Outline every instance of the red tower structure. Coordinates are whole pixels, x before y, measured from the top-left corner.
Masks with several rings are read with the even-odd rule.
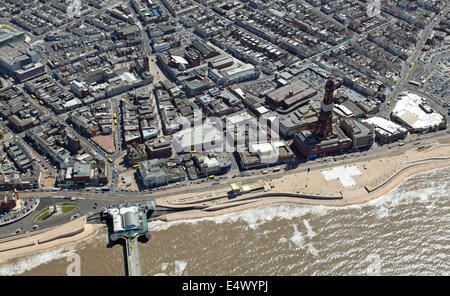
[[[332,118],[333,105],[334,101],[333,95],[335,88],[336,90],[336,85],[333,78],[329,77],[325,85],[325,93],[324,98],[321,104],[321,109],[318,120],[314,127],[313,127],[312,131],[318,138],[323,139],[328,138],[333,135]]]
[[[325,93],[324,98],[321,104],[321,110],[318,117],[318,120],[310,125],[308,130],[306,130],[294,135],[294,145],[301,154],[309,158],[320,156],[336,152],[341,152],[351,147],[351,141],[340,128],[338,124],[333,125],[333,106],[334,100],[333,96],[334,90],[340,86],[340,82],[336,83],[332,77],[329,77],[325,85]]]

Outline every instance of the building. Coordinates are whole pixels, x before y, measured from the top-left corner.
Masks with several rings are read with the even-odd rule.
[[[217,69],[219,70],[232,66],[234,63],[233,59],[230,57],[225,56],[221,56],[210,61],[208,65],[213,69]]]
[[[3,192],[5,193],[1,193],[0,198],[0,214],[3,214],[8,212],[15,208],[17,203],[18,198],[17,193],[7,192]]]
[[[373,126],[375,133],[375,138],[378,142],[383,144],[387,143],[391,143],[406,137],[408,133],[407,129],[398,124],[386,119],[379,117],[371,117],[362,121]]]
[[[89,93],[89,89],[87,83],[83,81],[75,80],[71,82],[70,87],[71,90],[78,98],[82,98],[86,97]]]
[[[151,159],[154,158],[167,158],[171,156],[172,155],[172,151],[171,138],[166,136],[157,138],[152,142],[147,142],[145,143],[147,150],[148,157]]]
[[[144,205],[127,203],[128,204],[121,204],[116,207],[104,208],[102,215],[108,215],[112,224],[112,233],[110,237],[112,241],[116,241],[120,237],[132,238],[138,235],[144,234],[148,238],[150,237],[150,233],[148,229],[147,220],[152,214],[154,212],[156,205],[154,201],[147,201]]]
[[[317,122],[318,118],[317,116],[313,116],[305,118],[304,116],[300,117],[295,114],[298,111],[295,111],[294,114],[283,117],[279,120],[279,125],[280,135],[286,138],[290,138],[297,133],[308,129],[313,123]]]
[[[269,92],[265,94],[265,98],[268,103],[272,105],[277,107],[281,107],[287,109],[304,101],[312,97],[317,94],[317,91],[311,88],[305,83],[299,80],[296,80],[276,89]]]
[[[91,168],[90,164],[76,162],[74,165],[72,173],[72,177],[74,181],[78,183],[83,182],[90,182],[93,177],[93,170],[91,170]]]
[[[231,192],[234,194],[241,194],[262,190],[267,191],[271,189],[271,187],[267,182],[259,181],[260,182],[248,183],[237,182],[231,184]]]
[[[294,135],[294,144],[298,151],[303,155],[310,158],[321,156],[338,152],[342,152],[349,149],[351,146],[351,139],[337,126],[332,126],[336,136],[329,139],[322,140],[308,130]]]
[[[181,166],[172,162],[169,162],[163,159],[151,159],[139,163],[138,173],[138,177],[144,187],[148,188],[161,186],[166,185],[170,183],[177,182],[181,181],[185,179],[185,175],[184,171]]]
[[[248,151],[238,152],[240,166],[244,169],[254,169],[264,167],[272,166],[288,162],[290,160],[295,158],[295,155],[289,147],[284,142],[280,141],[274,141],[276,142],[256,143],[250,143],[248,146]]]
[[[392,118],[404,125],[413,132],[423,132],[432,131],[446,127],[446,120],[444,116],[434,111],[427,102],[426,99],[412,93],[402,93],[395,106],[391,114]]]
[[[225,85],[229,85],[237,83],[241,83],[247,81],[253,80],[259,78],[260,73],[259,69],[250,64],[245,64],[243,66],[231,69],[224,68],[220,73],[222,75],[225,80]]]
[[[45,69],[42,64],[33,64],[39,62],[39,54],[31,49],[29,44],[25,42],[23,33],[7,29],[0,29],[0,72],[11,76],[21,81],[23,81],[44,73]]]
[[[334,99],[333,94],[338,85],[336,85],[333,78],[329,78],[325,85],[325,93],[323,101],[321,103],[321,112],[320,110],[318,121],[311,125],[308,130],[300,132],[294,136],[294,145],[301,154],[309,158],[315,157],[337,152],[343,152],[351,147],[352,141],[340,128],[337,124],[333,124],[333,111]]]
[[[352,118],[344,118],[341,122],[341,127],[344,132],[351,138],[352,142],[352,148],[355,149],[368,148],[372,146],[374,141],[375,136],[374,127],[371,125]]]
[[[232,167],[232,162],[229,153],[205,153],[207,154],[200,153],[195,153],[193,157],[192,156],[193,164],[198,168],[198,176],[205,176],[223,174],[229,171]]]
[[[15,70],[13,76],[17,81],[21,83],[25,81],[36,77],[40,75],[45,74],[45,66],[41,63],[37,62],[37,63],[25,65],[20,69]]]
[[[213,152],[217,151],[219,152],[223,151],[223,132],[210,123],[205,122],[204,124],[190,128],[185,129],[180,131],[173,135],[172,143],[174,150],[178,153],[186,153],[192,151],[204,151]]]
[[[143,144],[135,144],[127,146],[127,159],[129,163],[129,164],[134,165],[139,163],[148,159],[148,156],[146,150],[146,146]]]

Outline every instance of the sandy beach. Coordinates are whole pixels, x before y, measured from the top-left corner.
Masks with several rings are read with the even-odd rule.
[[[10,240],[4,239],[0,244],[0,264],[4,264],[10,260],[19,257],[34,254],[54,248],[69,245],[80,242],[91,237],[95,232],[97,230],[105,226],[101,224],[86,224],[86,220],[84,216],[70,222],[33,235],[25,235],[20,238]]]

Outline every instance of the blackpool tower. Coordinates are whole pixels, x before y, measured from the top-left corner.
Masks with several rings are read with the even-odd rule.
[[[318,120],[313,129],[313,132],[318,138],[323,139],[328,138],[333,135],[332,119],[333,115],[333,100],[334,102],[333,93],[336,88],[337,88],[333,78],[329,77],[325,85],[325,93],[324,98],[321,104],[321,109]]]

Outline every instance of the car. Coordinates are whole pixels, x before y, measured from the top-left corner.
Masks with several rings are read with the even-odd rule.
[[[70,198],[71,201],[75,201],[76,199],[73,197]]]
[[[33,231],[34,230],[37,230],[38,229],[38,225],[36,224],[32,226]]]
[[[21,228],[19,228],[15,230],[16,235],[17,234],[21,232]]]

